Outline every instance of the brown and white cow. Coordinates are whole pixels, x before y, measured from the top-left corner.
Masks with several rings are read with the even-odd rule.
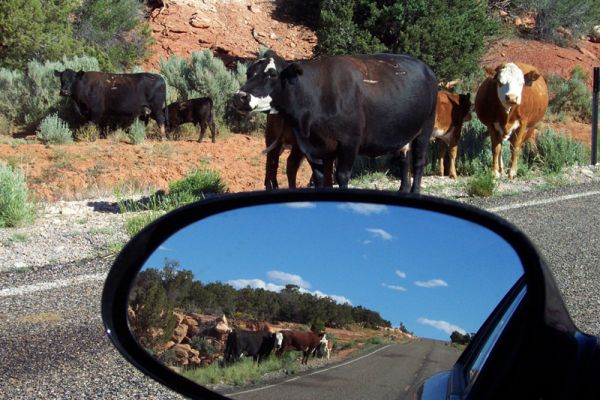
[[[498,178],[502,173],[501,149],[503,140],[509,140],[511,145],[511,165],[508,177],[515,178],[517,171],[517,165],[523,143],[534,136],[536,130],[535,125],[542,120],[548,105],[548,92],[545,80],[534,66],[521,63],[506,63],[498,66],[494,69],[486,68],[486,72],[488,76],[480,86],[475,99],[475,110],[478,117],[487,128],[491,138],[492,146],[492,172]]]
[[[449,169],[449,178],[457,179],[456,166],[456,161],[458,149],[458,144],[460,139],[463,122],[467,121],[471,119],[470,113],[471,103],[469,94],[456,94],[446,91],[439,91],[437,97],[436,118],[432,137],[432,141],[438,141],[438,151],[439,175],[444,177],[444,159],[446,152],[446,148],[448,148],[450,162]]]
[[[268,114],[265,133],[266,155],[266,161],[265,186],[267,190],[274,189],[278,189],[277,173],[279,164],[279,158],[285,147],[291,149],[287,159],[286,166],[286,171],[289,188],[296,188],[296,179],[298,170],[304,157],[298,145],[290,125],[279,114]],[[326,160],[324,182],[325,187],[333,187],[333,160]]]
[[[276,337],[275,342],[275,348],[278,348],[277,355],[282,355],[285,351],[294,350],[300,351],[303,353],[302,364],[307,364],[308,358],[321,344],[321,338],[318,334],[309,331],[289,330],[283,330],[275,334]]]

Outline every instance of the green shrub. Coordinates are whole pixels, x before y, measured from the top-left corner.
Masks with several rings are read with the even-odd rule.
[[[75,141],[80,142],[93,142],[97,140],[100,135],[100,131],[95,124],[90,122],[76,129],[73,135]]]
[[[73,135],[67,124],[59,118],[55,113],[43,119],[38,129],[36,136],[45,144],[62,144],[71,143],[73,140]]]
[[[127,135],[130,142],[135,145],[142,143],[146,138],[146,131],[145,126],[143,122],[136,118],[133,124],[128,128]]]
[[[168,93],[169,101],[178,100],[185,100],[200,97],[209,97],[213,100],[215,116],[218,122],[225,122],[234,127],[241,118],[247,124],[247,120],[238,116],[230,107],[230,100],[232,96],[240,87],[245,80],[246,66],[239,62],[235,71],[228,70],[220,59],[214,57],[209,49],[202,52],[193,52],[191,58],[187,60],[177,56],[173,56],[166,60],[160,59],[160,70],[168,85]]]
[[[27,94],[25,86],[25,74],[20,71],[3,68],[0,68],[0,116],[6,119],[8,125],[17,123],[23,112],[23,106]]]
[[[212,341],[206,337],[198,335],[192,338],[190,344],[196,350],[200,351],[201,355],[210,357],[214,356],[217,352],[217,351]]]
[[[430,1],[416,0],[322,0],[320,25],[317,30],[318,44],[315,49],[316,54],[333,54],[370,53],[384,50],[393,53],[407,53],[420,59],[432,67],[439,80],[446,81],[471,73],[480,67],[478,63],[485,50],[485,40],[498,33],[500,26],[499,21],[488,12],[487,2],[476,0],[434,0]]]
[[[588,123],[592,122],[592,94],[586,84],[590,74],[580,66],[576,66],[571,72],[571,78],[566,80],[559,76],[550,76],[548,79],[549,92],[551,97],[549,104],[549,111],[554,114],[565,113],[577,120]]]
[[[142,4],[137,0],[84,0],[76,15],[75,30],[75,36],[83,41],[90,48],[89,52],[99,59],[103,70],[114,72],[131,67],[147,54],[147,47],[151,40],[150,32],[147,25],[144,21],[143,8]]]
[[[535,38],[556,43],[560,45],[566,45],[578,39],[580,36],[588,34],[593,26],[600,20],[600,3],[596,0],[511,0],[511,8],[517,14],[528,11],[533,11],[536,16],[535,27],[532,34]],[[560,31],[568,30],[571,35],[566,35]]]
[[[5,67],[23,70],[28,62],[34,59],[43,60],[57,60],[64,55],[69,56],[81,53],[83,49],[81,44],[74,38],[70,21],[70,17],[78,6],[78,0],[47,1],[39,0],[13,0],[2,2],[0,9],[0,62],[0,67]]]
[[[125,224],[125,229],[127,233],[130,237],[133,237],[147,225],[159,217],[164,214],[162,212],[158,212],[152,211],[135,216],[128,219]]]
[[[212,193],[222,193],[227,189],[226,185],[222,180],[218,172],[207,170],[199,170],[187,175],[180,180],[169,183],[169,195],[175,195],[191,194],[197,198],[202,198],[205,194]]]
[[[476,175],[469,179],[466,185],[467,192],[470,196],[481,197],[489,197],[493,195],[497,189],[498,183],[489,170],[485,171],[479,172]]]
[[[522,157],[526,163],[533,167],[537,168],[548,174],[553,174],[560,173],[565,167],[575,165],[582,165],[589,161],[589,155],[588,151],[583,143],[574,140],[570,137],[564,134],[557,133],[548,127],[539,135],[535,147],[529,144],[525,146],[522,153]]]
[[[7,166],[0,165],[0,227],[13,227],[23,225],[34,220],[35,205],[30,201],[24,173],[20,170]]]

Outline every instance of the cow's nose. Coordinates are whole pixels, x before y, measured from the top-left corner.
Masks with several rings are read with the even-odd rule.
[[[517,104],[518,102],[518,96],[514,95],[506,95],[505,98],[506,102],[510,104]]]
[[[240,91],[235,94],[233,99],[234,101],[234,106],[239,109],[244,109],[249,107],[250,101],[251,98],[249,94],[245,92],[241,91]]]

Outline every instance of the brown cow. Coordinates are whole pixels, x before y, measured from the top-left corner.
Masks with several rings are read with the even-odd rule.
[[[458,144],[460,139],[463,122],[467,121],[471,119],[470,112],[471,107],[470,94],[464,94],[458,95],[445,91],[439,91],[437,97],[436,118],[432,137],[432,141],[438,141],[438,151],[439,175],[444,177],[444,159],[447,146],[450,160],[449,173],[449,177],[453,179],[457,179],[456,166],[455,168],[458,149]]]
[[[296,188],[296,182],[297,172],[304,158],[291,128],[279,114],[268,114],[267,119],[267,123],[265,132],[266,156],[265,188],[268,190],[273,189],[278,189],[277,173],[279,162],[279,157],[285,148],[291,148],[290,153],[287,159],[286,170],[289,188]],[[324,187],[332,187],[333,183],[333,160],[325,160],[325,166]]]
[[[294,330],[283,330],[276,334],[276,342],[275,347],[278,348],[277,355],[282,355],[285,351],[292,350],[302,351],[303,355],[301,363],[306,365],[310,355],[321,345],[321,337],[314,332]]]
[[[527,140],[533,137],[536,131],[535,126],[543,117],[548,105],[548,93],[546,83],[544,79],[534,66],[520,63],[504,63],[494,69],[486,68],[487,77],[478,89],[475,101],[475,110],[478,117],[486,126],[491,137],[493,158],[492,169],[494,176],[499,177],[503,171],[501,155],[502,140],[510,140],[511,148],[511,165],[508,177],[515,178],[517,171],[517,166],[522,144]]]

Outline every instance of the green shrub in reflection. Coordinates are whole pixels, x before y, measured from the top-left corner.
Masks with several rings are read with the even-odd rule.
[[[281,357],[272,355],[267,359],[259,364],[255,363],[251,358],[246,358],[239,361],[228,367],[221,367],[218,363],[214,363],[207,367],[201,368],[185,368],[180,372],[183,376],[193,381],[203,385],[224,384],[238,386],[261,383],[272,373],[277,372],[286,375],[292,375],[297,373],[300,366],[297,360],[300,353],[293,351],[284,353]]]

